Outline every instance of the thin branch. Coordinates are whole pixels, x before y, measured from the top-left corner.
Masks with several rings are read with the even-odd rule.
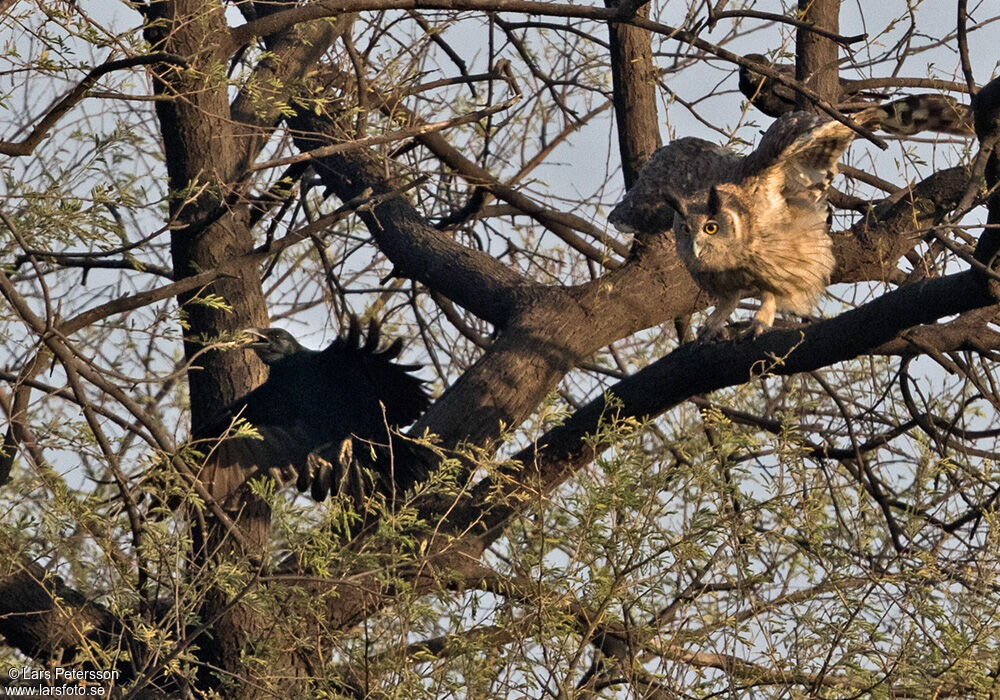
[[[294,155],[256,163],[247,168],[251,172],[313,160],[340,153],[364,148],[368,146],[384,144],[407,139],[461,125],[477,121],[488,115],[507,108],[517,101],[519,97],[511,98],[497,105],[450,119],[402,129],[375,136],[368,137],[322,147]]]
[[[32,131],[23,141],[15,143],[0,140],[0,154],[12,156],[23,156],[31,154],[37,146],[46,136],[51,128],[74,106],[83,98],[98,79],[110,72],[142,65],[164,63],[182,67],[187,67],[187,61],[183,58],[172,54],[160,52],[147,55],[109,61],[91,70],[77,86],[52,106],[46,114],[36,125]]]
[[[848,36],[841,35],[816,26],[812,23],[782,14],[751,10],[733,10],[729,11],[713,12],[712,17],[714,21],[727,18],[751,18],[787,24],[800,28],[829,39],[837,43],[845,46],[863,41],[868,37],[867,33]]]
[[[350,12],[369,10],[413,10],[432,9],[456,11],[509,12],[543,16],[572,17],[629,24],[686,43],[729,62],[745,66],[764,76],[772,78],[807,97],[821,110],[834,119],[844,124],[880,148],[885,150],[889,145],[871,130],[841,113],[836,107],[813,90],[767,66],[748,61],[741,56],[700,38],[695,33],[629,14],[624,8],[633,6],[627,3],[619,8],[605,8],[541,2],[534,0],[321,0],[317,2],[281,11],[234,28],[230,31],[230,43],[233,50],[259,36],[265,36],[299,23]]]
[[[412,138],[453,127],[478,121],[490,115],[509,108],[523,97],[514,82],[510,84],[515,93],[509,98],[495,105],[471,112],[461,116],[437,122],[425,123],[376,136],[368,137],[322,147],[294,155],[253,164],[248,169],[252,172],[295,163],[309,161],[347,151],[361,149],[368,146],[377,145]]]

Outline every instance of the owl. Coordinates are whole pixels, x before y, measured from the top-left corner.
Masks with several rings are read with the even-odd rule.
[[[766,132],[755,150],[744,157],[699,138],[681,138],[657,150],[643,167],[635,184],[609,215],[609,222],[623,232],[655,235],[673,228],[678,254],[697,284],[719,300],[699,336],[711,338],[721,329],[743,296],[758,296],[761,303],[753,322],[755,336],[771,327],[778,309],[807,315],[828,283],[836,263],[828,230],[827,188],[836,172],[837,162],[856,134],[845,125],[811,113],[793,112],[781,115]],[[901,135],[929,129],[948,131],[967,115],[949,97],[922,94],[868,109],[853,116],[860,123]]]

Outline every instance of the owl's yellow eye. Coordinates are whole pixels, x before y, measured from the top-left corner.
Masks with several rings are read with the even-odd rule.
[[[713,221],[707,221],[703,226],[703,232],[709,235],[713,235],[717,233],[719,228],[717,223]]]

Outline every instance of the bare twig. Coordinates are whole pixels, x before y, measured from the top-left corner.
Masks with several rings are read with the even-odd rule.
[[[865,33],[848,36],[841,35],[818,27],[812,23],[782,14],[744,9],[746,10],[736,10],[713,12],[712,17],[713,23],[726,18],[751,18],[787,24],[800,28],[824,37],[844,46],[863,41],[869,36]]]
[[[251,165],[248,170],[252,172],[316,159],[364,147],[408,139],[465,124],[475,122],[489,115],[508,108],[520,100],[521,95],[519,91],[507,99],[495,105],[468,113],[451,119],[423,124],[386,133],[381,135],[358,139],[348,142],[326,146],[295,155],[265,161]]]
[[[92,69],[76,87],[53,105],[25,139],[17,143],[7,142],[0,142],[0,154],[12,156],[22,156],[31,154],[37,146],[45,137],[50,129],[77,103],[83,98],[98,79],[110,72],[142,65],[164,63],[182,67],[187,66],[187,61],[181,57],[163,52],[109,61]]]

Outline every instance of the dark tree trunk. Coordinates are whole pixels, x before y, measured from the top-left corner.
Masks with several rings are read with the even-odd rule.
[[[656,71],[653,65],[649,31],[628,25],[609,22],[609,36],[611,67],[613,86],[613,98],[624,182],[627,190],[632,187],[642,166],[662,143],[659,132],[656,102]],[[649,18],[648,4],[637,13],[641,17]],[[616,0],[606,0],[606,7],[617,7],[620,3]]]
[[[397,195],[360,214],[382,252],[394,263],[399,274],[418,281],[498,326],[498,337],[475,365],[463,374],[417,425],[415,433],[427,426],[450,446],[465,440],[485,446],[500,435],[501,425],[520,426],[568,370],[605,344],[709,303],[680,266],[669,235],[641,242],[625,266],[575,288],[530,283],[486,253],[462,246],[430,225],[406,199]],[[253,250],[247,207],[234,187],[268,131],[247,139],[249,128],[267,130],[277,119],[238,101],[229,108],[226,81],[205,76],[222,75],[229,56],[216,44],[228,35],[221,2],[174,0],[151,5],[170,17],[164,28],[146,30],[153,47],[191,58],[190,70],[164,72],[156,87],[158,94],[182,98],[157,103],[170,180],[174,272],[179,276],[216,267]],[[991,302],[979,279],[969,274],[899,291],[841,317],[799,331],[776,331],[755,341],[684,347],[616,386],[624,415],[651,416],[699,392],[747,381],[754,368],[777,357],[790,358],[783,371],[800,371],[847,359],[888,341],[901,328]],[[200,369],[190,372],[192,416],[198,424],[263,380],[263,368],[248,351],[199,353],[206,338],[268,322],[257,270],[250,264],[204,290],[226,301],[228,311],[192,303],[193,294],[184,295],[186,353]],[[949,179],[942,172],[913,188],[913,201],[931,202],[919,211],[902,202],[879,221],[861,222],[850,236],[838,236],[839,282],[878,278],[918,241],[905,233],[934,220],[964,192],[964,180],[956,170]],[[614,24],[610,26],[615,101],[626,185],[659,142],[652,63],[646,32]],[[266,646],[279,650],[267,660],[286,675],[294,673],[295,646],[274,643],[272,628],[238,600],[215,588],[200,612],[210,631],[195,643],[207,650],[201,659],[233,678],[249,680],[227,694],[247,699],[271,691],[251,685],[241,656]],[[25,612],[49,624],[53,593],[68,600],[73,593],[59,583],[40,588],[41,571],[21,567],[0,577],[0,618],[10,626],[0,630],[26,653],[40,656],[63,643],[52,631],[29,625]],[[441,531],[465,538],[447,542],[449,555],[429,563],[457,579],[474,577],[479,555],[513,511],[490,503],[492,484],[482,481],[462,508],[451,511]],[[550,488],[588,460],[594,445],[584,442],[608,407],[598,398],[524,453],[525,475]],[[246,496],[238,520],[246,547],[235,545],[227,527],[206,514],[199,562],[204,568],[225,558],[264,561],[270,516],[265,505]],[[313,167],[328,188],[346,202],[371,187],[378,195],[392,190],[388,166],[371,150],[357,149],[313,161]],[[343,585],[321,582],[330,605],[329,629],[345,628],[391,602],[392,592],[382,589],[375,574]],[[804,30],[799,33],[797,69],[823,97],[834,100],[838,95],[837,44]],[[291,121],[301,151],[348,139],[334,119],[306,111]],[[839,0],[802,0],[806,20],[836,32]],[[296,30],[285,38],[288,52],[301,51],[298,69],[311,68],[324,44]],[[107,635],[117,621],[79,596],[82,621]],[[419,584],[439,583],[427,572],[412,575]],[[210,671],[205,673],[203,690],[217,684]],[[993,182],[999,169],[995,159],[987,172]],[[520,473],[505,488],[523,488]],[[296,61],[274,61],[275,72]],[[244,476],[233,464],[232,484]]]
[[[840,97],[838,45],[833,41],[801,27],[796,34],[796,78],[814,90],[823,98],[830,102],[836,103]],[[798,6],[802,19],[817,27],[835,33],[839,33],[839,16],[841,0],[798,0]],[[798,110],[817,111],[808,98],[796,92],[796,106]]]
[[[151,4],[153,11],[171,15],[163,29],[154,23],[145,31],[154,48],[187,57],[193,62],[192,70],[165,72],[155,88],[162,95],[181,95],[181,99],[156,102],[172,197],[169,209],[175,226],[171,239],[174,273],[179,279],[249,253],[253,247],[247,207],[232,190],[240,157],[230,113],[226,81],[216,76],[224,75],[227,56],[218,50],[220,39],[229,35],[222,3],[189,0]],[[268,315],[255,267],[248,266],[196,293],[183,294],[178,300],[187,322],[184,332],[186,356],[193,366],[188,375],[192,424],[206,423],[223,408],[264,380],[264,367],[249,351],[206,351],[206,345],[224,334],[234,334],[244,327],[268,325]],[[200,615],[211,624],[211,631],[199,640],[204,670],[212,667],[240,678],[240,652],[260,634],[261,622],[247,606],[231,605],[229,597],[217,589],[208,594]],[[251,552],[234,552],[236,542],[227,529],[206,511],[203,519],[194,518],[195,566],[188,574],[196,577],[213,568],[219,560],[238,554],[259,558],[267,543],[270,514],[264,504],[250,500],[235,519]],[[231,465],[226,474],[217,469],[202,476],[210,493],[216,493],[223,481],[227,490],[242,479],[238,465]],[[197,298],[210,294],[219,297],[228,308],[198,303]],[[218,684],[209,670],[202,674],[203,686]]]

